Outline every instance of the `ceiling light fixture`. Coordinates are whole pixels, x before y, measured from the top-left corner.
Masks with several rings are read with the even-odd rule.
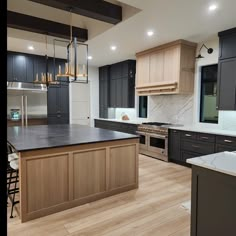
[[[214,49],[206,47],[206,45],[204,44],[200,47],[198,56],[195,58],[198,59],[205,58],[201,55],[201,51],[204,46],[207,50],[208,54],[210,54],[214,51],[212,50]]]
[[[217,9],[217,5],[215,4],[211,4],[213,5],[210,5],[208,9],[210,10],[208,11],[215,11]]]
[[[29,47],[28,45],[28,50],[34,50],[34,48],[31,44]]]
[[[94,58],[92,56],[88,56],[88,60],[92,60]]]
[[[114,51],[118,48],[117,47],[113,45],[114,46],[109,47],[112,48],[110,49]]]
[[[153,36],[154,32],[152,31],[148,31],[147,34],[149,36]]]

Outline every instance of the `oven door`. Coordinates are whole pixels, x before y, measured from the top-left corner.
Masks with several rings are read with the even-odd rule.
[[[148,141],[146,133],[137,131],[136,133],[140,136],[139,141],[140,139],[139,144],[140,150],[147,150],[148,145]]]
[[[168,140],[167,136],[163,135],[149,134],[148,137],[148,151],[149,151],[161,154],[167,156],[168,154]]]

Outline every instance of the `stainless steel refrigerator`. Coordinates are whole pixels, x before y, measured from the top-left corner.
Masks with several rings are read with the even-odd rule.
[[[8,82],[7,99],[7,114],[8,126],[23,126],[34,125],[47,124],[47,89],[45,85],[39,84],[36,85],[28,83],[14,82]]]

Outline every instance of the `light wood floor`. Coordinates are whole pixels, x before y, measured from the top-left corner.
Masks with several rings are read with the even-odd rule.
[[[139,173],[140,179],[140,184],[139,189],[127,192],[78,207],[21,224],[18,217],[8,220],[8,235],[13,236],[64,236],[68,235],[73,236],[145,236],[190,236],[190,215],[186,210],[181,207],[181,203],[190,200],[191,178],[191,170],[192,169],[171,163],[168,163],[140,155],[140,169]]]

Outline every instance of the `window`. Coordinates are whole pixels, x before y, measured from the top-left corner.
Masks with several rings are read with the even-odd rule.
[[[201,90],[200,111],[200,122],[209,123],[218,123],[218,111],[216,108],[216,103],[217,99],[216,95],[217,91],[217,70],[218,66],[216,63],[215,65],[205,66],[202,67],[201,74]]]
[[[146,96],[139,96],[139,117],[142,118],[147,118],[147,103],[148,97]]]

